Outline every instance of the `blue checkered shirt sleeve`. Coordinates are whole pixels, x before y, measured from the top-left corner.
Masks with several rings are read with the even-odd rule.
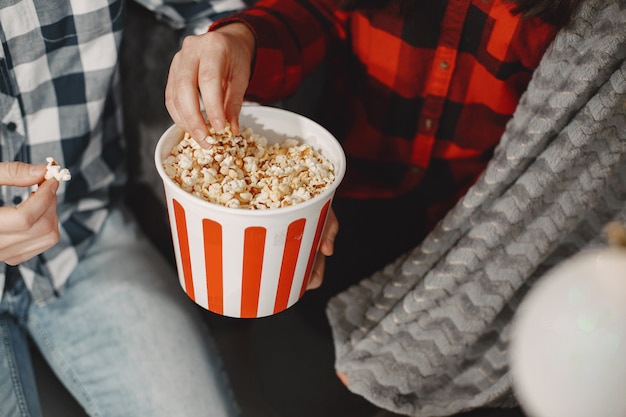
[[[68,168],[72,176],[71,181],[61,183],[58,193],[58,212],[60,224],[60,241],[54,247],[34,258],[19,265],[19,271],[36,302],[43,303],[62,292],[63,285],[100,229],[108,213],[108,207],[120,192],[125,180],[120,84],[117,62],[122,35],[125,0],[3,0],[0,4],[0,121],[0,161],[21,161],[31,163],[45,163],[48,156],[54,157],[60,165]],[[192,1],[175,1],[137,0],[170,22],[173,26],[182,27],[228,13],[244,6],[240,0]],[[32,189],[0,185],[0,205],[16,205],[28,198]],[[6,265],[0,261],[0,297],[5,277]]]

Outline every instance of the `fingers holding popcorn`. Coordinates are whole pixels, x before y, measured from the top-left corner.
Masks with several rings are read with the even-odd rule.
[[[60,167],[53,158],[49,157],[46,164],[28,164],[20,162],[14,162],[0,163],[0,185],[9,185],[26,187],[31,186],[37,186],[27,199],[16,206],[0,207],[0,260],[12,266],[25,261],[43,252],[56,244],[59,239],[59,222],[56,209],[57,203],[57,191],[59,187],[59,181],[68,181],[71,177],[69,170]]]
[[[56,209],[57,198],[56,193],[59,185],[58,181],[50,179],[45,181],[23,202],[17,206],[0,207],[0,260],[12,265],[18,264],[35,256],[55,245],[59,241],[58,219]]]

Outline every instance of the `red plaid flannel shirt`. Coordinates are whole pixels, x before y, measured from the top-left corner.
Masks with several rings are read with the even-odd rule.
[[[323,62],[327,63],[333,85],[320,100],[321,113],[318,121],[330,129],[343,144],[348,158],[348,172],[340,193],[356,197],[387,197],[400,194],[417,185],[425,188],[425,197],[439,217],[458,199],[483,171],[488,160],[544,52],[558,29],[535,18],[523,19],[511,13],[512,5],[500,0],[422,0],[412,13],[398,15],[386,10],[362,12],[342,12],[337,9],[337,0],[260,0],[252,7],[213,25],[211,30],[233,20],[246,23],[255,34],[257,43],[254,72],[247,92],[248,99],[262,103],[272,103],[295,92],[304,76]]]

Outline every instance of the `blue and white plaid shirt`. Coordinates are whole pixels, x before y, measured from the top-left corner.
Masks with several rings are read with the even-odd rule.
[[[120,82],[118,70],[118,52],[122,36],[125,0],[1,0],[0,5],[0,133],[0,161],[21,161],[31,163],[45,163],[48,156],[54,157],[60,165],[70,170],[73,179],[60,185],[58,193],[58,212],[60,223],[60,242],[52,248],[38,256],[19,265],[19,270],[36,303],[44,303],[61,292],[64,284],[106,218],[109,205],[125,181]],[[137,0],[175,28],[206,26],[214,19],[244,7],[243,0],[179,0],[175,1]],[[28,198],[31,188],[0,186],[0,205],[16,205]],[[6,265],[0,261],[0,298],[4,287]]]

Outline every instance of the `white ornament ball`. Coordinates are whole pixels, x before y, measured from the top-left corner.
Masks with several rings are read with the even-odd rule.
[[[531,417],[626,417],[626,250],[619,248],[609,248],[604,250],[582,253],[562,263],[550,271],[536,283],[522,302],[513,321],[510,351],[510,362],[514,392],[524,411]]]

